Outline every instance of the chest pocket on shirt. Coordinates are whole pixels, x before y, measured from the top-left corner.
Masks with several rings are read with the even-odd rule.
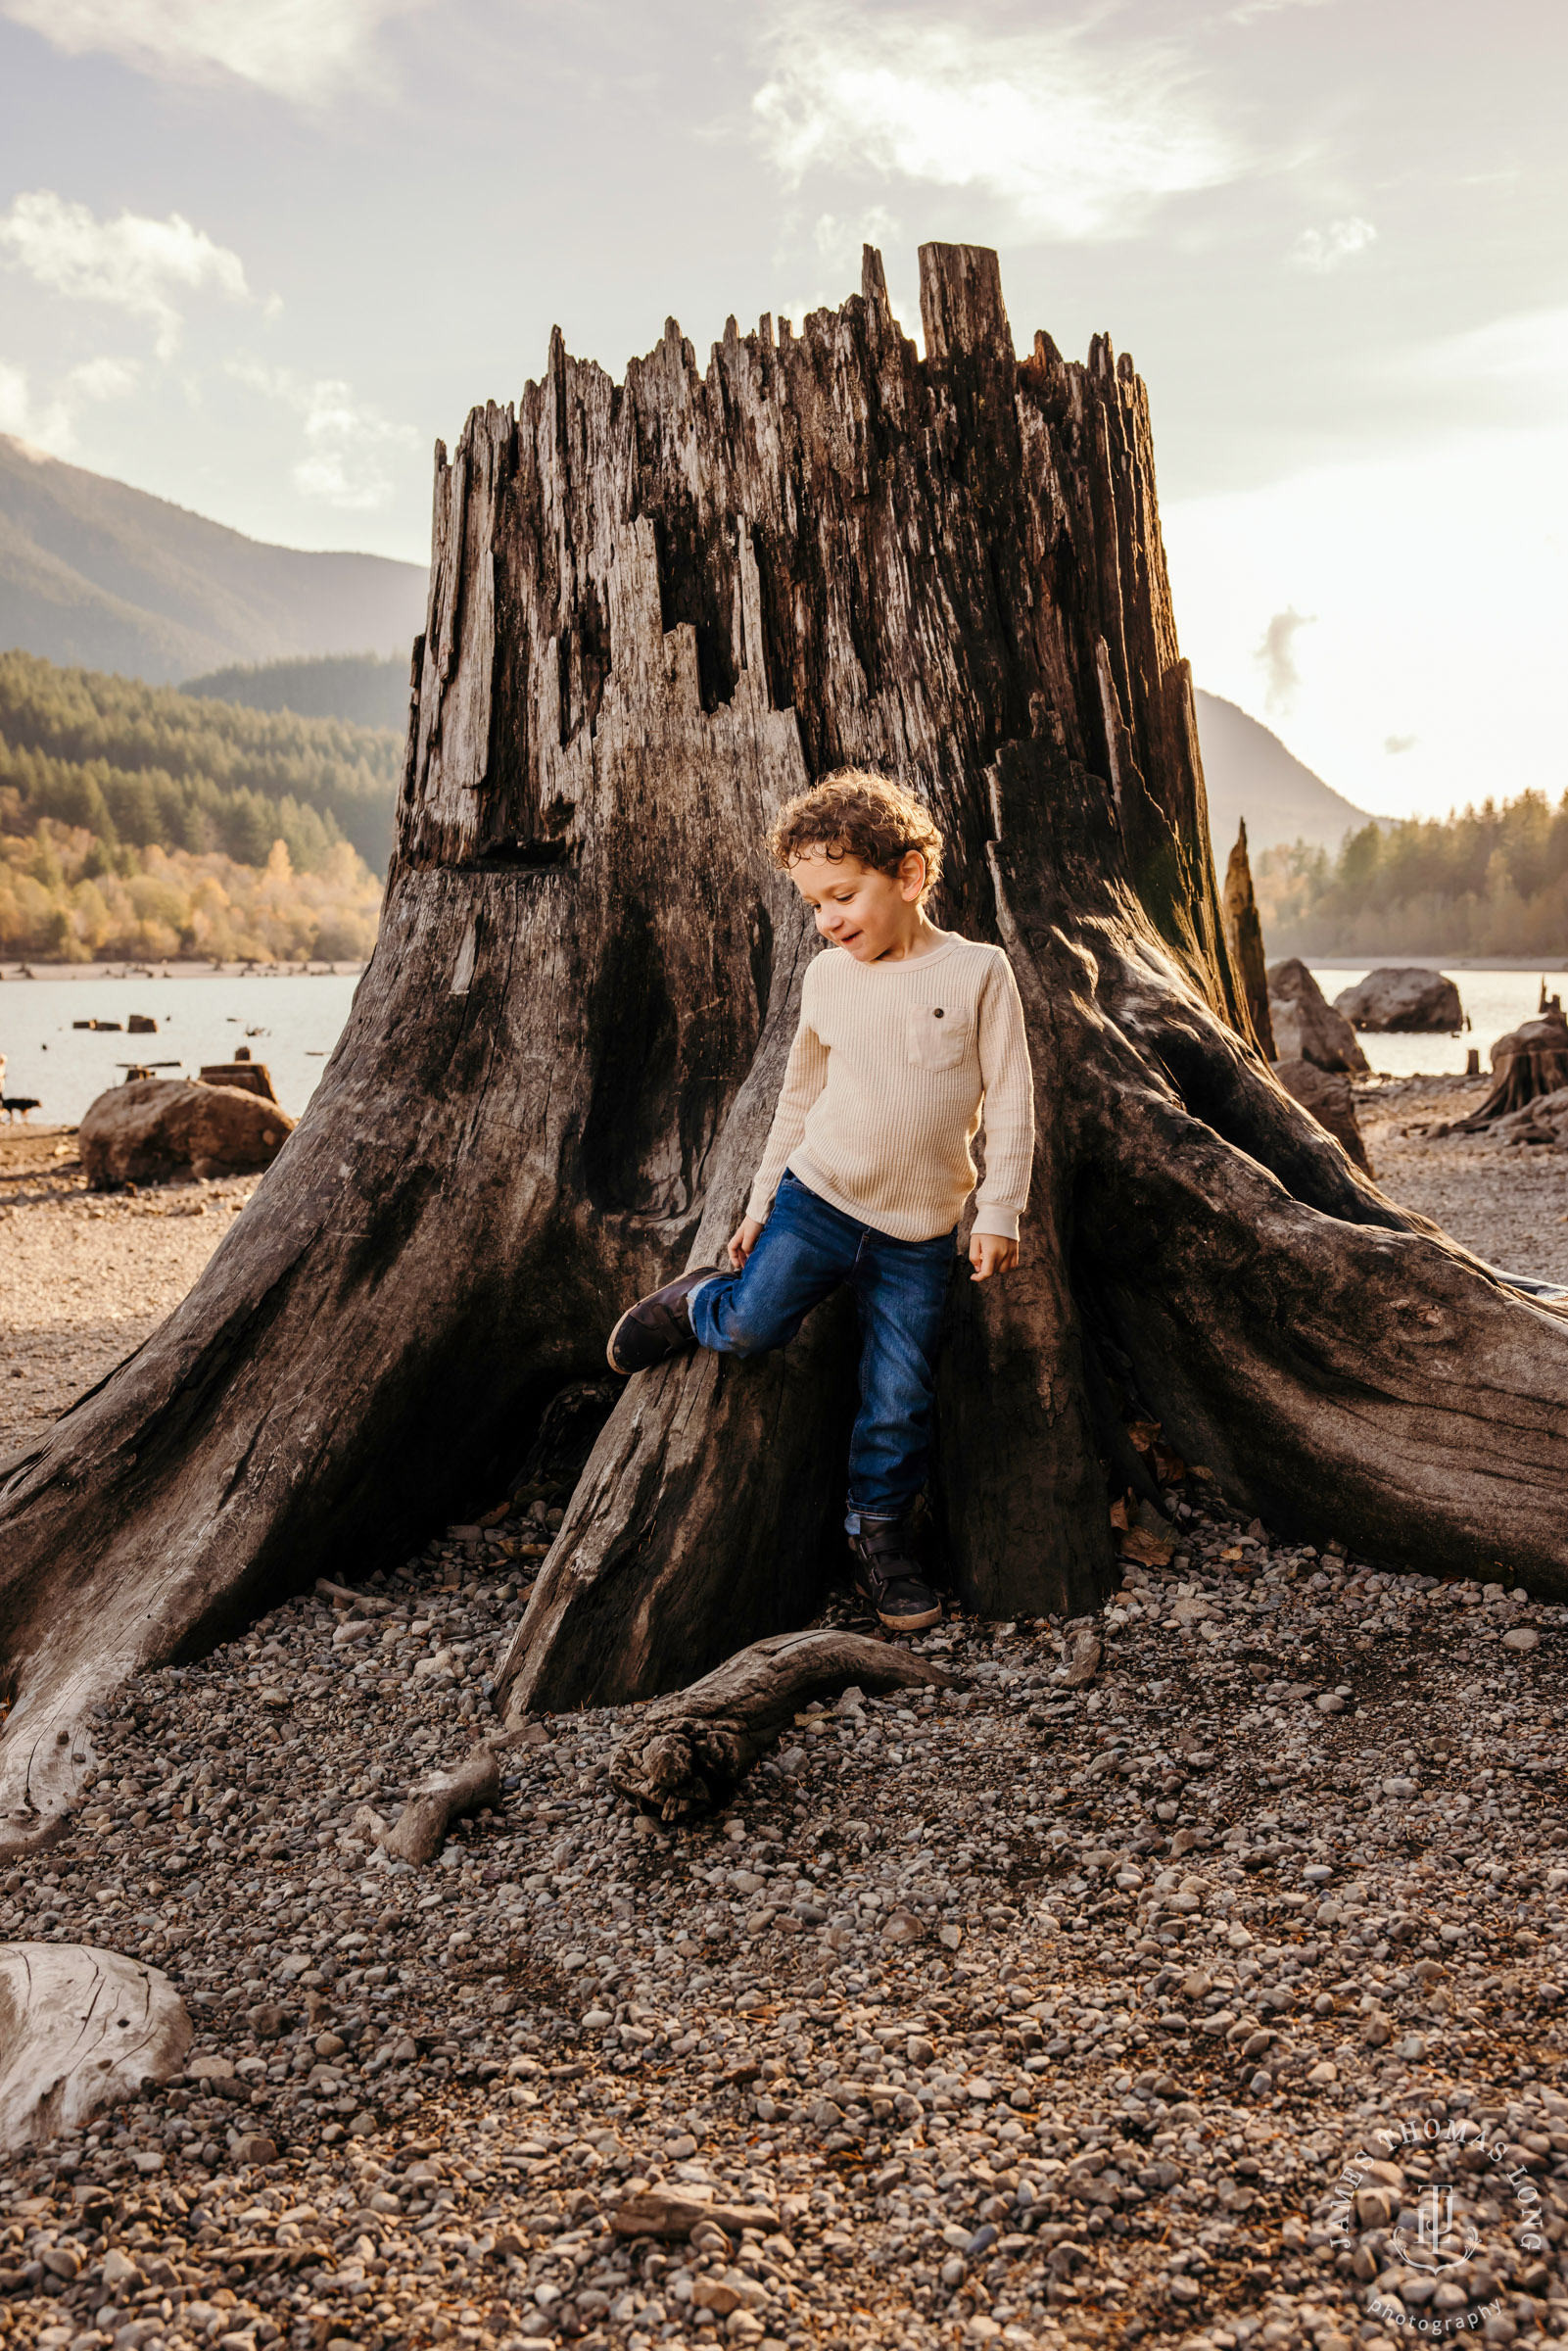
[[[926,1004],[912,1007],[906,1013],[906,1056],[909,1063],[929,1070],[951,1069],[963,1061],[970,1043],[971,1026],[963,1011],[954,1006]]]

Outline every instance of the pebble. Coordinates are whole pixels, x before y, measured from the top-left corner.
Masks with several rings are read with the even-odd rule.
[[[1237,1524],[1197,1478],[1170,1492],[1180,1565],[1135,1568],[1091,1626],[953,1619],[916,1641],[960,1687],[825,1707],[756,1770],[723,1818],[677,1833],[633,1816],[606,1779],[625,1712],[574,1713],[507,1756],[503,1798],[423,1873],[390,1865],[356,1828],[495,1721],[489,1685],[562,1495],[530,1493],[498,1527],[471,1520],[344,1605],[302,1597],[200,1663],[145,1674],[94,1729],[99,1772],[68,1836],[0,1880],[0,1934],[133,1950],[175,1980],[197,2030],[183,2077],[0,2171],[0,2333],[44,2351],[386,2351],[451,2341],[491,2351],[689,2351],[719,2340],[795,2351],[1159,2342],[1193,2351],[1400,2351],[1417,2320],[1532,2351],[1568,2331],[1568,2098],[1563,2086],[1564,1613],[1512,1588],[1400,1573]],[[1407,2260],[1418,2201],[1435,2185],[1477,2240],[1438,2292]],[[622,2234],[612,2216],[653,2184],[737,2218],[661,2238]],[[1087,1630],[1104,1648],[1092,1681],[1065,1685]]]
[[[511,1554],[531,1510],[440,1543],[349,1601],[297,1599],[202,1663],[144,1675],[95,1732],[102,1762],[69,1837],[5,1878],[0,1934],[104,1942],[165,1968],[189,2003],[197,2034],[183,2078],[45,2149],[16,2157],[0,2187],[12,2336],[23,2342],[269,2347],[453,2342],[687,2350],[707,2337],[781,2345],[1065,2344],[1100,2327],[1209,2351],[1262,2342],[1372,2345],[1398,2214],[1329,2226],[1351,2165],[1396,2153],[1406,2197],[1450,2177],[1481,2240],[1459,2281],[1467,2313],[1530,2345],[1568,2324],[1568,2097],[1560,2088],[1567,1833],[1554,1808],[1563,1752],[1560,1608],[1274,1541],[1253,1521],[1245,1578],[1228,1559],[1241,1533],[1195,1481],[1171,1492],[1186,1566],[1132,1568],[1094,1629],[1106,1648],[1093,1683],[1065,1693],[1057,1669],[1084,1628],[953,1619],[916,1644],[956,1676],[952,1694],[860,1698],[759,1766],[723,1818],[678,1833],[634,1817],[605,1776],[627,1716],[591,1708],[510,1753],[500,1808],[458,1831],[431,1870],[392,1867],[356,1830],[494,1721],[487,1686],[536,1565]],[[621,2235],[611,2216],[648,2183],[778,2217],[733,2237],[706,2222],[688,2239]],[[1453,2126],[1522,2150],[1547,2231],[1531,2247],[1504,2181],[1449,2165]]]

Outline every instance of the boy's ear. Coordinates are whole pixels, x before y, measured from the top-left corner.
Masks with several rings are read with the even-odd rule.
[[[918,896],[925,890],[927,876],[927,861],[923,852],[913,849],[906,852],[900,862],[899,876],[902,892],[907,899]]]

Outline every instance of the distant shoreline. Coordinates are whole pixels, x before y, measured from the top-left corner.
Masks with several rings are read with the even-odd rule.
[[[91,981],[144,981],[164,979],[216,978],[262,979],[276,977],[356,977],[367,967],[359,961],[261,964],[174,958],[149,963],[92,963],[51,962],[36,958],[24,962],[0,964],[0,983],[51,980]]]
[[[1313,969],[1367,971],[1386,968],[1420,968],[1446,971],[1537,972],[1544,976],[1568,975],[1568,950],[1559,951],[1555,956],[1480,957],[1400,953],[1346,955],[1320,955],[1307,949],[1290,951]],[[1269,962],[1284,959],[1269,952]]]
[[[262,964],[171,958],[147,964],[51,962],[34,957],[25,961],[0,963],[0,984],[37,980],[106,981],[198,978],[357,977],[368,967],[359,961]],[[1537,972],[1544,976],[1568,976],[1568,948],[1554,956],[1491,957],[1398,953],[1318,955],[1308,950],[1290,950],[1314,969],[1329,971],[1359,971],[1401,966],[1456,972]],[[1284,958],[1270,953],[1270,962]]]

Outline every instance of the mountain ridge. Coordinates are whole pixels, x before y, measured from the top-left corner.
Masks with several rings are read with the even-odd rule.
[[[1347,832],[1380,820],[1348,800],[1299,759],[1273,731],[1233,702],[1198,688],[1195,696],[1215,860],[1222,870],[1242,818],[1247,822],[1250,853],[1255,860],[1267,848],[1303,841],[1335,852]]]
[[[36,451],[13,436],[0,434],[0,643],[71,666],[121,672],[161,685],[238,662],[254,663],[300,655],[406,652],[424,618],[426,573],[420,566],[371,554],[291,549],[248,537],[167,501]]]

